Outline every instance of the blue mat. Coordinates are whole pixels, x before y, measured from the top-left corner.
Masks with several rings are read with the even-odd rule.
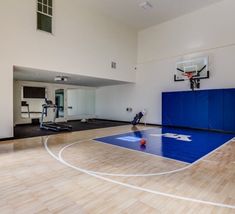
[[[94,139],[94,140],[113,145],[139,151],[156,155],[188,163],[192,163],[198,160],[209,153],[221,146],[230,140],[235,137],[235,135],[212,132],[193,130],[178,129],[168,128],[154,128],[149,130],[139,131],[135,131],[128,133],[117,135]],[[143,137],[147,142],[145,146],[140,146],[140,141]]]

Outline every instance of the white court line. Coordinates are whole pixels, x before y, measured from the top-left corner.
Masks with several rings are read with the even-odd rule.
[[[76,170],[84,173],[96,178],[115,184],[119,185],[136,190],[142,191],[153,194],[171,198],[181,200],[198,203],[208,205],[226,208],[233,209],[235,209],[235,206],[226,204],[218,203],[207,201],[197,199],[170,194],[145,188],[121,182],[108,178],[106,178],[97,174],[90,173],[90,172],[84,169],[76,167],[68,163],[62,159],[61,159],[58,157],[52,152],[51,151],[48,146],[48,138],[43,142],[45,148],[50,155],[58,161],[67,166]]]
[[[234,140],[232,139],[218,147],[196,161],[184,167],[177,169],[163,172],[155,173],[136,174],[125,174],[113,173],[97,172],[99,171],[85,170],[91,173],[99,175],[108,176],[127,177],[146,177],[155,176],[166,175],[183,171],[190,168],[210,155],[228,144]],[[87,140],[82,140],[68,145],[62,148],[59,152],[59,158],[62,159],[63,159],[62,154],[64,151],[66,149],[76,144],[81,143],[84,141],[89,141]],[[118,146],[116,147],[118,147],[135,152],[139,152],[141,151],[132,150],[131,149],[125,148]],[[158,156],[164,159],[168,159],[170,158],[164,158],[166,157]],[[145,153],[141,152],[142,153],[144,154],[148,154],[149,153]],[[170,160],[174,160],[172,159],[170,159]],[[112,144],[107,144],[110,145]],[[90,140],[92,140],[91,138]],[[115,146],[117,145],[113,145]]]
[[[179,169],[164,172],[154,173],[136,174],[123,174],[111,173],[99,172],[90,170],[86,170],[89,171],[91,173],[108,176],[127,177],[141,177],[156,176],[169,174],[174,173],[187,169],[191,164],[187,166]],[[76,144],[78,144],[87,141],[93,141],[99,143],[105,144],[109,146],[117,147],[133,152],[137,152],[145,155],[149,155],[154,157],[158,157],[162,159],[165,159],[177,162],[180,162],[186,164],[190,164],[185,162],[161,156],[148,153],[130,149],[119,146],[114,145],[101,142],[101,141],[94,140],[93,138],[89,138],[91,139],[86,139],[80,140],[76,142],[70,144],[64,147],[60,150],[60,156],[62,156],[62,152],[67,148]],[[135,130],[137,131],[150,130],[156,128],[149,127],[145,127],[141,130]],[[124,133],[109,135],[109,137],[114,136],[122,134],[126,134],[127,132],[122,132]],[[102,137],[95,138],[97,139],[102,138],[107,136],[104,136]],[[128,132],[128,133],[132,133],[133,132]],[[57,159],[56,155],[55,158]]]
[[[186,169],[190,167],[191,165],[191,164],[179,169],[163,172],[155,173],[137,174],[127,174],[109,173],[101,172],[89,170],[85,170],[88,171],[90,173],[95,174],[107,176],[127,177],[144,177],[153,176],[164,175],[173,173],[181,171]],[[62,155],[65,149],[66,149],[76,144],[82,143],[82,141],[80,141],[68,145],[62,148],[59,152],[59,159],[63,159]],[[130,149],[126,149],[135,152],[140,152],[138,151],[132,150]],[[156,157],[162,157],[160,158],[165,159],[165,157],[158,156]],[[145,154],[149,154],[147,153],[142,153]],[[118,145],[117,147],[119,147]],[[122,148],[121,146],[120,148]],[[171,160],[173,160],[172,158]]]
[[[108,143],[97,140],[97,138],[95,139],[91,139],[94,141],[98,143],[105,144],[109,146],[116,147],[117,147],[121,149],[127,150],[133,152],[139,153],[150,156],[155,157],[160,157],[162,159],[166,159],[172,161],[181,163],[189,165],[187,164],[191,164],[190,163],[178,160],[171,158],[161,156],[156,154],[152,154],[147,152],[137,150],[128,148],[121,146]],[[100,139],[99,137],[98,139]]]

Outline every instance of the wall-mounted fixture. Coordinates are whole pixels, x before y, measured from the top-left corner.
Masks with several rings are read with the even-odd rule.
[[[126,110],[128,112],[132,112],[134,110],[130,107],[127,107]]]
[[[113,61],[111,63],[111,67],[112,69],[116,69],[117,67],[117,63]]]
[[[153,7],[153,5],[147,1],[143,2],[142,1],[139,5],[139,7],[145,10],[152,9]]]
[[[66,76],[56,76],[54,79],[54,81],[59,82],[67,82],[68,81],[68,77]]]

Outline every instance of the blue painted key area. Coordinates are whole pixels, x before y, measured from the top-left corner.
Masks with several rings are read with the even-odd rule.
[[[143,152],[152,154],[188,163],[193,163],[235,137],[235,135],[212,132],[193,130],[180,129],[168,128],[155,128],[147,130],[141,131],[136,131],[128,133],[117,135],[94,139],[97,141],[122,147]],[[140,140],[144,138],[147,142],[145,146],[140,146]]]

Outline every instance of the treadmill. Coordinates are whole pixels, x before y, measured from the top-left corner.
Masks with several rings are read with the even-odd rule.
[[[63,131],[70,131],[72,130],[72,126],[71,125],[67,125],[58,123],[55,122],[58,109],[57,105],[53,104],[54,103],[50,100],[45,99],[45,104],[42,105],[42,113],[41,117],[40,128],[43,129],[50,130],[58,132]],[[44,116],[47,116],[47,112],[49,108],[54,110],[54,114],[53,121],[49,122],[44,122]]]

